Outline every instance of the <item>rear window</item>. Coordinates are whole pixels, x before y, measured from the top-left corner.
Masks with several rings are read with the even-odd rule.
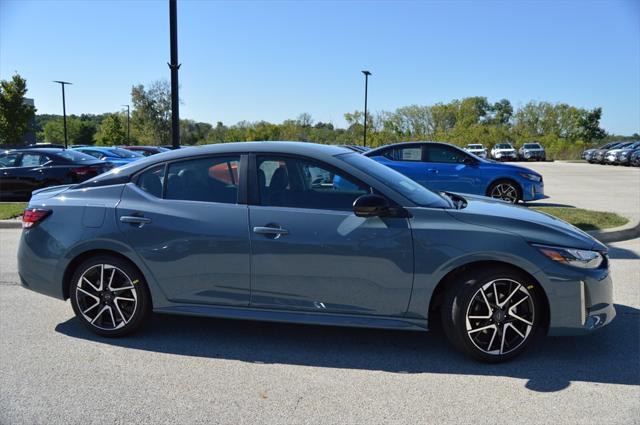
[[[75,163],[80,162],[96,162],[96,158],[92,156],[77,151],[71,150],[66,150],[56,153],[56,156],[60,157],[67,160]]]
[[[109,151],[118,156],[122,158],[134,158],[138,157],[143,156],[142,154],[124,149],[120,148],[114,148]]]

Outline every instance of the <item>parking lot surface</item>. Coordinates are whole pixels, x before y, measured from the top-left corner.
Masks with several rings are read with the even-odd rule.
[[[581,163],[547,162],[519,162],[514,164],[530,168],[543,175],[545,186],[545,194],[551,198],[534,202],[530,204],[547,204],[561,206],[565,205],[594,210],[615,212],[635,221],[640,221],[640,168],[635,167],[609,166],[595,164]]]
[[[532,351],[507,364],[491,365],[476,363],[454,351],[440,334],[291,325],[155,315],[150,325],[137,335],[120,339],[106,339],[91,334],[74,318],[70,304],[37,294],[18,286],[15,257],[20,230],[0,229],[0,424],[208,423],[250,424],[277,423],[338,424],[375,423],[562,423],[595,423],[622,424],[640,423],[640,239],[612,244],[611,253],[618,317],[610,326],[589,337],[542,338]]]

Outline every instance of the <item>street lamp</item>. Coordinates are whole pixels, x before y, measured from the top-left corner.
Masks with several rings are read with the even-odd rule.
[[[178,80],[178,71],[180,67],[178,60],[177,22],[177,9],[176,0],[169,0],[170,24],[170,63],[168,64],[171,71],[171,107],[172,115],[171,119],[172,125],[172,145],[174,149],[177,149],[180,145],[179,112],[179,96],[178,91],[179,87]]]
[[[370,71],[366,70],[362,70],[364,71],[360,71],[365,75],[365,96],[364,117],[364,137],[363,144],[366,148],[367,145],[366,143],[367,129],[367,107],[368,85],[368,78],[371,74],[372,75]]]
[[[128,105],[123,105],[121,106],[126,106],[127,110],[127,145],[130,145],[130,105],[126,104]]]
[[[66,116],[65,92],[65,85],[70,85],[73,83],[62,81],[54,81],[52,82],[61,84],[62,92],[63,110],[63,114],[64,136],[64,141],[65,149],[69,148],[68,147],[67,125]]]

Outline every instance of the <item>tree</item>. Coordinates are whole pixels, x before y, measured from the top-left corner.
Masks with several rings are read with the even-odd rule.
[[[600,121],[602,113],[602,109],[598,107],[590,111],[585,111],[580,119],[580,132],[581,138],[587,142],[603,139],[606,135],[605,129],[600,128]]]
[[[126,125],[121,114],[114,113],[106,116],[102,121],[96,136],[97,143],[101,145],[124,145],[127,141]]]
[[[12,145],[18,145],[23,144],[23,138],[30,129],[30,123],[33,121],[36,109],[31,105],[25,104],[25,96],[27,92],[26,84],[26,80],[16,73],[11,80],[2,80],[0,83],[0,143],[4,143]]]
[[[169,85],[166,80],[152,82],[147,90],[142,84],[132,87],[131,93],[133,108],[131,120],[132,127],[136,137],[142,144],[153,145],[164,145],[171,144],[171,93]]]
[[[91,145],[95,143],[94,138],[97,130],[96,124],[93,120],[72,115],[67,117],[67,134],[69,144],[76,144]],[[63,118],[60,116],[56,116],[52,119],[46,121],[43,128],[44,142],[49,143],[61,144],[64,143],[64,135]]]

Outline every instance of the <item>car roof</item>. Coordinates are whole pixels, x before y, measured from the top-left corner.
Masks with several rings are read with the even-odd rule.
[[[112,172],[102,174],[84,182],[81,186],[88,186],[95,182],[103,180],[117,180],[118,176],[123,177],[130,176],[147,167],[166,162],[206,155],[257,153],[265,153],[299,155],[327,161],[332,157],[337,155],[351,153],[356,154],[352,150],[334,145],[326,145],[307,142],[275,141],[259,141],[255,142],[240,142],[193,146],[183,149],[177,149],[142,158],[116,169]]]
[[[47,153],[51,154],[60,153],[64,151],[65,151],[65,149],[59,148],[40,148],[36,149],[30,148],[19,148],[17,149],[11,149],[4,152],[8,152],[27,153]]]

